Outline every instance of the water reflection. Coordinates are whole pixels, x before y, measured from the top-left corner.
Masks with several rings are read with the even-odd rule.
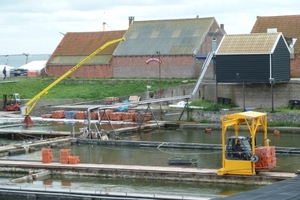
[[[55,175],[53,176],[49,176],[37,181],[26,183],[22,183],[19,185],[27,185],[37,187],[46,187],[50,186],[54,188],[59,188],[61,187],[81,190],[98,191],[106,192],[110,193],[114,192],[121,193],[131,193],[158,194],[163,195],[170,194],[180,196],[206,197],[225,196],[234,194],[239,192],[251,190],[258,188],[260,186],[243,185],[227,184],[203,183],[199,182],[159,180],[144,180],[115,178],[111,178],[76,176],[59,176]]]

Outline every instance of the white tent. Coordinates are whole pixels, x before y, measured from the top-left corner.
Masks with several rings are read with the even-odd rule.
[[[9,66],[7,65],[0,65],[0,71],[1,69],[0,74],[1,74],[0,77],[2,77],[3,79],[4,76],[2,72],[4,68],[4,66],[6,67],[6,73],[7,77],[10,77],[10,69],[17,69],[15,67]]]
[[[38,74],[40,74],[40,72],[46,65],[47,60],[42,60],[38,61],[33,61],[24,65],[18,68],[23,69],[27,69],[29,71],[38,71]]]

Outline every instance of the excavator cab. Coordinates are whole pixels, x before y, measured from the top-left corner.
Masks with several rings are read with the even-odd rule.
[[[253,111],[244,112],[238,113],[222,116],[222,163],[223,167],[218,170],[217,175],[225,175],[229,174],[234,175],[256,175],[260,171],[266,171],[272,168],[276,167],[275,146],[269,146],[269,140],[267,137],[267,114]],[[256,139],[256,135],[258,130],[262,130],[263,134],[263,140],[261,144],[257,145]],[[239,133],[240,127],[241,126],[245,127],[247,131],[249,131],[248,137],[243,135]],[[227,132],[232,127],[234,131],[234,135],[226,136]]]
[[[20,107],[21,103],[20,97],[18,93],[13,93],[15,94],[3,94],[3,110],[8,111],[20,111]]]

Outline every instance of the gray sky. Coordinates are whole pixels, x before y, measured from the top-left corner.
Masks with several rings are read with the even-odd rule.
[[[128,16],[134,16],[136,21],[166,19],[195,18],[198,14],[200,18],[205,17],[215,17],[219,24],[224,24],[226,32],[229,34],[249,33],[254,25],[257,16],[271,16],[300,14],[300,3],[296,0],[275,1],[275,0],[193,0],[106,0],[52,0],[48,1],[42,0],[1,0],[0,25],[0,55],[22,54],[24,52],[32,54],[51,54],[64,36],[60,33],[76,32],[103,31],[103,22],[106,23],[105,30],[126,30],[128,27]]]

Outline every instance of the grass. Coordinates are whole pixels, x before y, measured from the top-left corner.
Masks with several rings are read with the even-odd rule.
[[[290,122],[268,122],[268,126],[274,127],[278,126],[281,127],[279,126],[284,127],[300,127],[300,123]]]
[[[236,106],[231,105],[227,105],[221,104],[216,105],[215,103],[209,100],[195,100],[193,101],[188,105],[191,106],[203,107],[203,110],[208,111],[215,111],[221,109],[231,109]]]
[[[147,91],[147,85],[150,85],[152,91],[159,90],[160,84],[158,79],[94,79],[72,78],[66,78],[59,83],[48,90],[48,94],[41,97],[41,99],[67,99],[90,100],[96,100],[103,99],[107,97],[112,97],[123,96],[141,93]],[[34,97],[54,82],[58,78],[48,77],[10,77],[0,85],[0,90],[2,94],[20,93],[21,99],[30,99]],[[216,105],[214,102],[207,100],[194,100],[189,104],[192,106],[203,107],[203,110],[208,111],[214,111],[224,109],[238,109],[233,105],[226,105],[220,104]],[[183,79],[163,79],[161,83],[161,88],[166,88],[178,86],[186,84],[190,84],[193,80],[192,80],[187,83],[182,83]],[[269,122],[268,126],[283,126],[300,127],[300,123],[288,122]],[[280,107],[278,108],[274,108],[274,112],[278,113],[281,112],[286,112],[299,113],[299,109],[296,108],[292,110],[288,107]],[[255,109],[255,111],[271,113],[272,109],[270,107],[265,109]],[[209,123],[209,120],[202,120],[201,123]],[[193,119],[189,119],[186,121],[194,121]]]
[[[92,100],[103,99],[107,97],[125,96],[126,95],[141,93],[147,91],[146,87],[149,85],[151,86],[151,90],[158,90],[160,86],[159,80],[153,79],[94,79],[72,78],[66,78],[48,90],[48,94],[41,97],[41,99],[75,99]],[[30,99],[34,97],[41,92],[50,85],[57,79],[52,77],[36,77],[32,78],[26,77],[20,77],[12,78],[12,77],[5,80],[10,82],[5,82],[1,84],[0,89],[2,94],[6,94],[19,93],[22,100],[23,99]],[[182,79],[163,79],[161,83],[161,88],[165,88],[178,86],[189,83],[182,83]]]

